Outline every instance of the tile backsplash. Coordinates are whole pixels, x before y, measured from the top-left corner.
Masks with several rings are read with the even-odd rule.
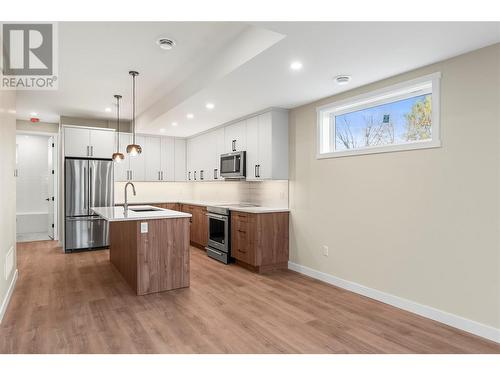
[[[165,202],[183,200],[201,201],[227,203],[245,203],[254,204],[260,206],[271,207],[288,208],[288,180],[280,180],[276,181],[224,181],[218,182],[214,181],[190,183],[186,182],[133,182],[136,187],[137,196],[132,196],[129,191],[129,203],[140,202]],[[117,182],[115,185],[115,203],[123,203],[124,199],[124,182]]]

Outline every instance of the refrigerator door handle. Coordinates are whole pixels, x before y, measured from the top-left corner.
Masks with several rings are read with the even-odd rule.
[[[89,188],[89,205],[88,210],[89,208],[89,214],[90,212],[90,204],[92,204],[92,190],[93,189]],[[89,181],[92,181],[92,177],[93,169],[92,167],[89,167]]]
[[[84,169],[84,200],[83,209],[88,210],[88,201],[89,187],[87,174],[87,170],[84,166],[83,171]]]

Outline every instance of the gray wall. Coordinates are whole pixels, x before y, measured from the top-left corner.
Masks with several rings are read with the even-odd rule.
[[[500,198],[499,162],[500,44],[489,47],[293,109],[290,113],[290,206],[292,211],[290,233],[291,261],[350,281],[500,329],[500,275],[499,218]],[[316,107],[325,104],[434,72],[441,72],[441,148],[316,160]],[[329,257],[322,256],[322,244],[329,245]]]

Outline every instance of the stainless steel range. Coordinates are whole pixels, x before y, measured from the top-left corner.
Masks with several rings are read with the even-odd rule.
[[[208,246],[206,247],[207,255],[226,264],[230,262],[231,257],[230,246],[230,209],[223,207],[207,207],[208,225]]]

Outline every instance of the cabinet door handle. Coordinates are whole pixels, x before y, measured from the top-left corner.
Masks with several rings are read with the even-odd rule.
[[[255,165],[254,170],[254,176],[257,177],[258,177],[257,166],[258,165]]]
[[[257,165],[257,168],[258,176],[256,176],[260,178],[261,177],[260,174],[260,165],[261,164]]]
[[[194,180],[198,179],[196,177],[196,171],[194,171]]]
[[[215,169],[214,170],[214,179],[218,179],[217,171],[219,170]]]
[[[189,171],[188,174],[188,180],[191,180],[191,171]]]
[[[165,172],[161,171],[161,179],[163,182],[164,178],[164,173]]]
[[[132,181],[133,177],[133,172],[134,171],[130,170],[130,178]]]
[[[232,151],[235,152],[236,150],[236,140],[232,140]]]
[[[87,144],[87,156],[90,156],[90,150],[89,152],[90,148]]]
[[[93,146],[90,146],[91,150],[91,156],[93,156]]]
[[[200,170],[200,180],[203,180],[204,178],[204,171],[202,170]]]

